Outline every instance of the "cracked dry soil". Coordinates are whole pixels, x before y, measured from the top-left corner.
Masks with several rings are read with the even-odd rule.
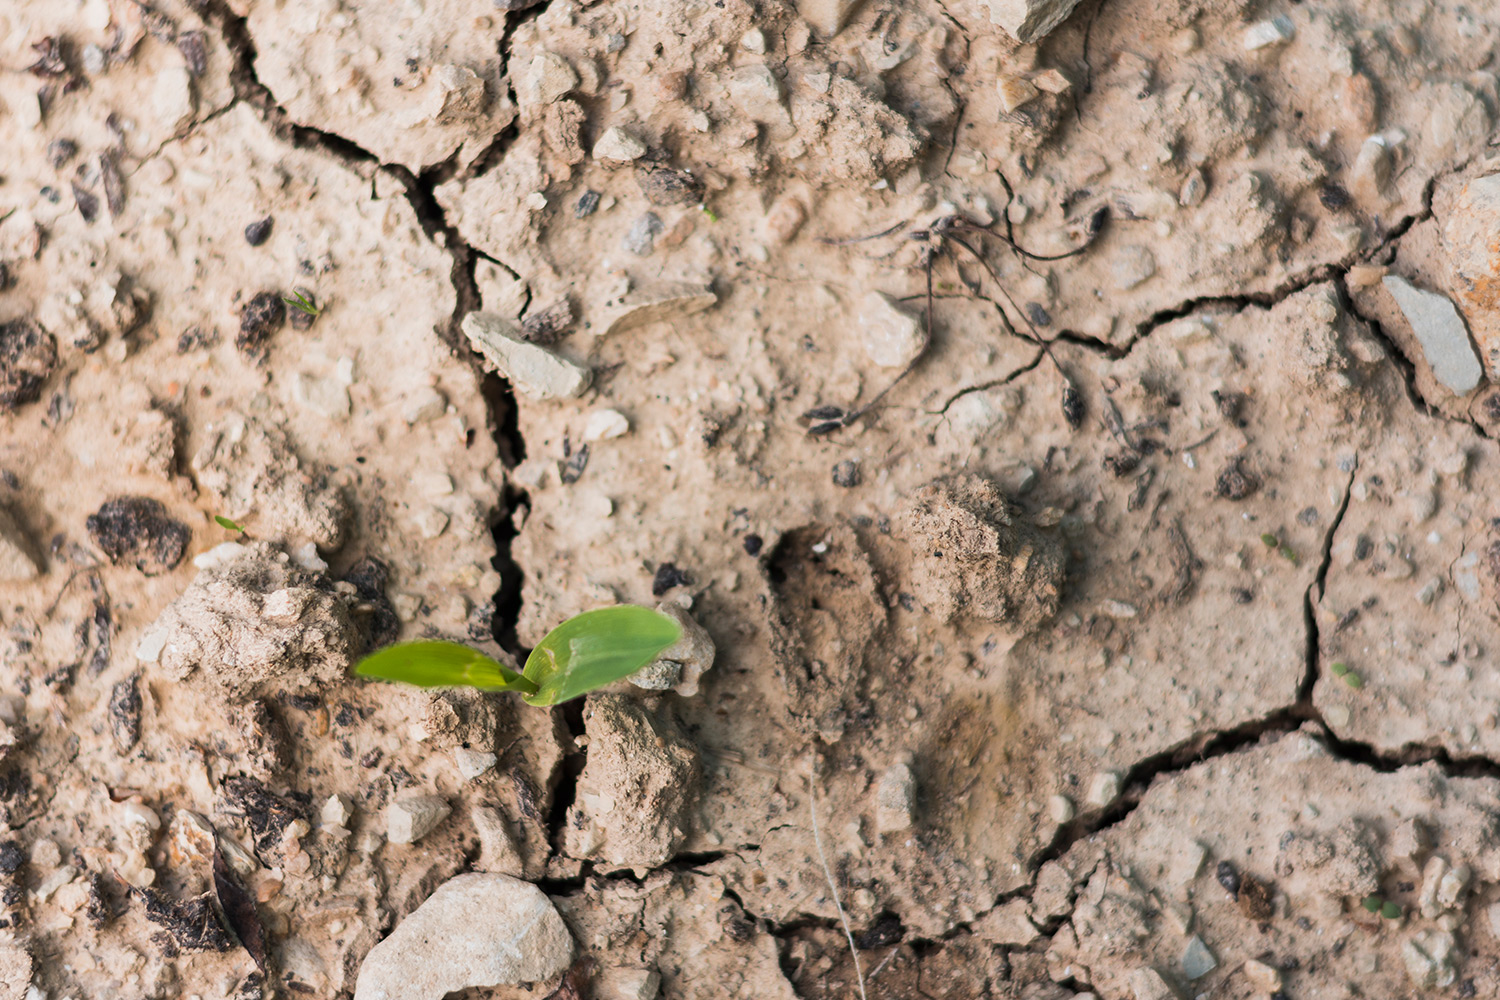
[[[1331,998],[1500,995],[1500,510],[1496,510],[1500,378],[1500,9],[1490,2],[1140,0],[675,0],[654,4],[509,0],[9,0],[0,24],[0,1000],[118,997],[875,998]],[[713,669],[667,690],[619,687],[545,713],[498,694],[416,692],[352,680],[352,658],[398,638],[444,637],[517,658],[565,615],[615,601],[673,604],[713,638]],[[809,435],[807,411],[855,413],[916,364],[852,426]]]

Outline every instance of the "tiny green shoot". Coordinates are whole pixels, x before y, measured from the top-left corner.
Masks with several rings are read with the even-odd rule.
[[[299,291],[294,291],[292,297],[283,296],[282,299],[284,303],[310,316],[316,317],[320,315],[322,310]]]
[[[1279,539],[1275,534],[1269,533],[1263,533],[1260,537],[1263,544],[1270,548],[1275,548],[1279,546]]]
[[[393,645],[363,658],[356,668],[356,674],[428,688],[467,686],[486,691],[517,691],[529,705],[540,707],[563,703],[634,673],[649,664],[681,638],[681,626],[671,618],[646,607],[621,605],[593,610],[569,619],[548,633],[531,652],[520,674],[468,646],[442,641],[422,641]]]
[[[245,535],[245,529],[241,525],[227,517],[220,515],[214,515],[214,521],[220,526],[228,530],[240,533]]]
[[[1287,545],[1281,544],[1278,549],[1279,554],[1294,565],[1298,565],[1300,560],[1296,552]]]
[[[706,216],[710,223],[718,223],[719,217],[715,211],[710,208],[704,203],[700,203],[698,207],[701,212]]]
[[[1402,907],[1394,901],[1386,900],[1375,894],[1370,894],[1361,901],[1362,907],[1371,914],[1377,914],[1384,919],[1391,920],[1399,919],[1403,913]]]
[[[1336,676],[1342,677],[1349,673],[1350,669],[1346,663],[1339,661],[1332,664],[1330,668],[1331,672]]]
[[[1352,670],[1349,670],[1341,676],[1346,684],[1353,689],[1358,690],[1363,688],[1364,684],[1363,678],[1357,673]]]

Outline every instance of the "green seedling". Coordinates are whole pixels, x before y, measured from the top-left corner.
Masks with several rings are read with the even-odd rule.
[[[1279,539],[1275,534],[1269,533],[1263,533],[1260,537],[1263,544],[1270,548],[1275,548],[1279,546]]]
[[[1344,682],[1353,689],[1358,690],[1364,686],[1364,682],[1361,675],[1351,670],[1342,675]]]
[[[1332,663],[1330,669],[1335,676],[1343,677],[1351,671],[1347,664],[1340,661]]]
[[[283,296],[283,302],[292,307],[310,316],[316,317],[320,315],[322,310],[299,291],[294,291],[292,297]]]
[[[1296,553],[1287,545],[1283,544],[1278,547],[1278,552],[1282,557],[1290,562],[1294,565],[1298,565],[1300,561]]]
[[[518,674],[492,658],[461,644],[442,641],[421,641],[394,645],[363,658],[355,670],[358,675],[431,688],[466,686],[488,691],[517,691],[529,705],[541,707],[563,703],[625,677],[645,667],[681,638],[681,627],[673,618],[640,606],[622,605],[598,609],[572,617],[548,633],[529,655],[522,672]]]
[[[720,220],[716,212],[705,204],[701,203],[698,207],[700,211],[704,214],[710,223],[716,223]]]
[[[214,515],[214,519],[217,524],[225,529],[243,534],[246,534],[245,530],[241,525],[227,517],[220,515]]]
[[[1393,901],[1385,900],[1375,894],[1371,894],[1363,899],[1361,904],[1366,911],[1372,914],[1377,914],[1384,919],[1391,920],[1399,919],[1403,913],[1402,907]]]

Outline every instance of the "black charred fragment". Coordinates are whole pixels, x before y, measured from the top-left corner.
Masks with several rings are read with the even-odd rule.
[[[853,460],[844,460],[834,466],[832,472],[832,480],[835,485],[844,488],[853,488],[858,486],[862,479],[861,471],[858,463]]]
[[[841,420],[846,416],[846,411],[841,407],[834,405],[822,405],[809,410],[802,414],[802,419],[814,422]]]
[[[362,615],[367,637],[367,648],[378,648],[394,642],[400,635],[400,621],[386,592],[390,571],[384,562],[373,556],[365,556],[350,567],[342,579],[354,586],[360,602],[356,610]]]
[[[148,920],[164,930],[176,947],[187,952],[202,952],[206,951],[227,952],[234,948],[234,943],[217,918],[212,903],[212,893],[206,893],[182,902],[175,900],[162,891],[153,887],[132,889],[132,896],[142,903]]]
[[[131,562],[148,577],[174,569],[183,559],[191,534],[187,526],[169,516],[164,505],[153,498],[134,496],[111,499],[86,520],[86,527],[96,546],[114,563]]]
[[[681,586],[691,586],[693,581],[691,575],[678,567],[673,563],[668,562],[660,564],[655,572],[652,585],[652,592],[654,597],[661,597],[674,588]]]
[[[237,777],[226,780],[221,787],[221,808],[224,813],[244,818],[254,838],[257,853],[264,854],[278,847],[287,826],[296,819],[307,819],[305,806],[269,791],[262,782],[252,777]]]
[[[39,399],[42,386],[57,364],[57,350],[55,338],[30,319],[24,317],[0,323],[0,409],[14,409]]]
[[[905,929],[899,916],[889,911],[883,911],[869,928],[855,936],[855,946],[861,950],[868,950],[887,947],[897,944],[904,939]]]
[[[1122,478],[1134,472],[1141,465],[1141,458],[1139,454],[1134,452],[1122,452],[1122,453],[1106,455],[1101,461],[1102,468],[1110,473],[1116,478]]]
[[[257,352],[271,336],[286,323],[286,306],[279,293],[272,291],[261,291],[254,295],[242,309],[240,315],[240,330],[235,343],[240,349],[249,353]]]
[[[1084,415],[1084,402],[1081,394],[1071,383],[1064,387],[1061,400],[1061,407],[1065,420],[1071,429],[1075,430],[1080,429]]]
[[[139,688],[140,672],[113,684],[109,706],[109,717],[114,744],[118,753],[123,756],[129,753],[138,743],[141,730],[142,700]]]
[[[9,874],[15,873],[27,861],[27,854],[17,841],[13,840],[0,842],[0,873]]]
[[[117,914],[115,902],[110,893],[108,881],[102,872],[95,871],[90,873],[88,881],[88,896],[86,904],[86,917],[91,927],[96,931],[102,930],[111,922]]]
[[[225,923],[262,973],[266,972],[266,943],[264,931],[253,896],[243,887],[226,861],[222,852],[216,847],[214,853],[212,867],[214,889],[219,911]]]

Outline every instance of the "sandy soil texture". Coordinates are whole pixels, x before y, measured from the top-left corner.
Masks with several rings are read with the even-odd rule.
[[[833,1000],[1306,1000],[1500,996],[1500,7],[1492,0],[655,0],[10,0],[0,5],[0,1000],[323,997],[359,1000]],[[449,638],[511,663],[568,615],[619,601],[666,608],[687,637],[647,674],[548,711],[503,694],[403,689],[351,676],[361,654],[400,639]]]

